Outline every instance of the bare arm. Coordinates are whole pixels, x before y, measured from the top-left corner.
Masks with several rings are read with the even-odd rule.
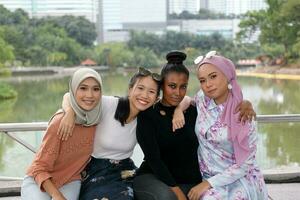
[[[185,96],[184,98],[176,108],[174,112],[172,122],[173,126],[173,131],[174,133],[176,129],[179,129],[183,127],[185,123],[185,120],[183,112],[187,109],[188,109],[192,102],[192,98],[188,96]]]
[[[173,187],[171,187],[171,189],[175,194],[176,195],[178,200],[187,200],[187,197],[186,199],[185,195],[181,189],[177,186]]]
[[[65,112],[65,114],[62,119],[57,133],[58,134],[60,139],[63,140],[67,140],[69,136],[72,136],[74,125],[75,127],[75,113],[72,108],[70,104],[70,98],[69,93],[66,93],[63,98],[62,107]]]
[[[50,178],[46,180],[42,183],[43,190],[44,189],[53,199],[54,200],[67,200],[63,195],[56,187],[53,183]]]

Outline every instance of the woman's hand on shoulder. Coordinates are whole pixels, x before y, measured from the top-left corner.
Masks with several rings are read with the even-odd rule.
[[[75,124],[75,114],[73,110],[71,109],[70,109],[66,111],[60,123],[57,134],[61,140],[66,140],[70,137],[72,136],[73,131]]]
[[[237,107],[235,111],[235,113],[240,112],[239,117],[239,121],[243,123],[245,123],[247,121],[251,122],[254,119],[256,119],[256,112],[254,110],[252,105],[250,101],[246,100],[243,100]]]
[[[185,124],[185,119],[183,111],[182,112],[181,108],[177,107],[176,108],[174,111],[172,122],[172,129],[174,133],[177,129],[178,129],[182,128]]]

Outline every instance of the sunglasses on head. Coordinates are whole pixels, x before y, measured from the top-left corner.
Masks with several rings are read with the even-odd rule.
[[[161,81],[161,76],[157,73],[153,73],[149,70],[142,67],[139,67],[138,70],[138,74],[142,75],[143,76],[151,76],[153,80],[157,81]]]
[[[217,52],[215,51],[211,51],[209,52],[204,56],[199,56],[194,60],[194,64],[197,65],[199,64],[206,58],[210,59],[211,58],[216,55],[217,55]]]

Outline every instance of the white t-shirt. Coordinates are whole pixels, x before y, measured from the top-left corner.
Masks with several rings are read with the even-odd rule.
[[[102,107],[101,118],[100,122],[97,126],[94,142],[93,152],[92,156],[96,158],[101,158],[119,160],[128,158],[132,156],[134,148],[137,142],[136,137],[136,131],[137,119],[135,119],[129,123],[121,127],[121,123],[114,118],[115,113],[118,103],[118,98],[111,96],[102,96]]]

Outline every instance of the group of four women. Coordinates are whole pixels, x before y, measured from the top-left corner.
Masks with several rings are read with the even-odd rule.
[[[201,89],[193,99],[185,98],[189,77],[189,72],[182,62],[187,58],[183,52],[173,51],[167,54],[167,63],[162,69],[160,75],[141,68],[130,78],[128,96],[121,98],[109,96],[102,96],[103,87],[101,78],[97,72],[88,68],[82,68],[76,71],[70,80],[69,93],[65,95],[63,105],[64,111],[58,112],[51,119],[39,151],[27,172],[23,182],[21,193],[22,199],[87,200],[114,200],[158,200],[241,199],[268,199],[263,177],[255,161],[256,143],[257,136],[253,122],[239,123],[239,114],[245,113],[242,117],[246,118],[254,112],[251,105],[242,99],[242,93],[236,81],[235,69],[233,63],[227,58],[211,53],[201,58],[196,59],[197,73]],[[137,141],[144,154],[144,159],[140,167],[136,167],[130,158]],[[243,109],[238,113],[234,112],[236,108]],[[163,97],[158,97],[161,88]],[[57,132],[64,133],[58,137]]]

